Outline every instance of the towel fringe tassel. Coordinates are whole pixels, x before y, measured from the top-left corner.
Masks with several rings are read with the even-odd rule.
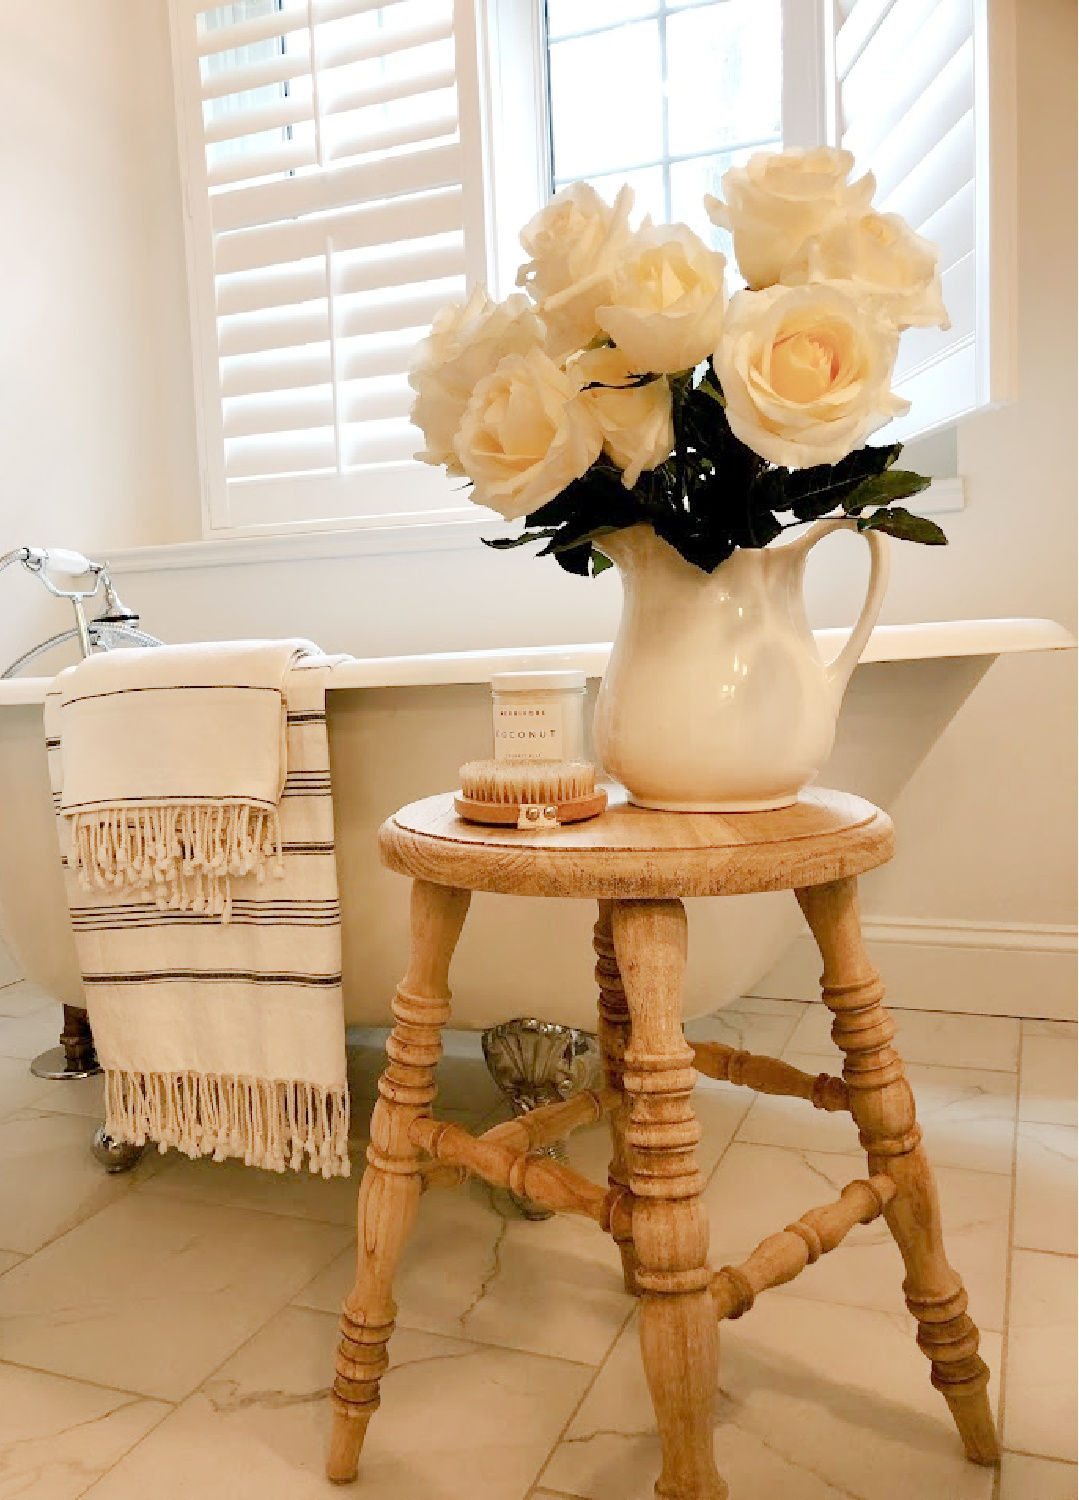
[[[301,1081],[280,1081],[189,1072],[166,1074],[105,1069],[106,1132],[116,1140],[140,1146],[152,1141],[163,1154],[171,1145],[190,1157],[212,1156],[215,1162],[238,1156],[245,1164],[279,1172],[301,1169],[306,1153],[309,1171],[327,1178],[350,1175],[348,1147],[349,1105],[347,1089],[327,1089]]]
[[[164,910],[190,911],[220,918],[226,924],[231,916],[231,877],[253,874],[260,883],[270,874],[281,877],[284,868],[278,810],[236,801],[201,805],[155,805],[109,808],[69,815],[70,837],[69,861],[84,890],[115,890],[125,887],[143,892],[143,898]]]

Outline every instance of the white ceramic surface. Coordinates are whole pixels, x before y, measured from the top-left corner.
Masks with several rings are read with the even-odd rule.
[[[408,883],[379,866],[376,837],[380,822],[403,804],[454,785],[458,766],[491,749],[490,677],[502,671],[563,667],[585,670],[593,694],[611,653],[608,644],[346,661],[333,671],[328,710],[343,918],[346,1019],[356,1025],[388,1025],[389,1005],[408,947]],[[889,807],[998,654],[1071,647],[1068,632],[1046,620],[987,620],[875,628],[851,680],[822,783],[849,790]],[[0,680],[0,935],[23,971],[54,999],[84,1003],[58,863],[40,712],[48,678]],[[595,1015],[590,903],[477,895],[453,966],[454,1026],[475,1030],[523,1013],[590,1028]],[[793,897],[777,894],[690,902],[691,938],[685,1015],[703,1015],[748,990],[774,965],[802,925]],[[820,655],[828,660],[839,651],[846,632],[820,631],[814,634]]]
[[[760,549],[739,549],[710,574],[689,563],[648,525],[631,526],[602,537],[596,545],[618,566],[623,586],[623,615],[597,700],[594,733],[597,751],[609,774],[626,786],[635,804],[674,811],[754,811],[788,806],[823,767],[831,751],[842,697],[882,606],[888,578],[888,543],[878,532],[863,533],[870,548],[871,568],[865,604],[846,642],[831,662],[821,658],[806,617],[803,588],[807,555],[818,542],[838,529],[855,529],[853,520],[819,521],[796,541]]]

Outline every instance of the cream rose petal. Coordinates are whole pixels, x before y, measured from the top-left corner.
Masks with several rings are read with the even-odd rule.
[[[665,373],[692,368],[708,356],[719,338],[726,306],[725,258],[710,249],[683,224],[641,228],[626,248],[614,274],[611,303],[596,309],[596,321],[638,370]]]
[[[477,385],[465,411],[455,443],[459,464],[474,484],[473,501],[499,511],[508,521],[526,516],[585,473],[602,450],[603,434],[591,413],[576,401],[580,383],[566,375],[540,348],[523,355],[509,354]]]
[[[494,370],[506,353],[523,353],[542,345],[547,333],[526,296],[517,292],[501,303],[492,302],[483,287],[475,287],[465,304],[450,303],[435,316],[430,334],[417,347],[409,371],[408,381],[417,394],[411,410],[411,421],[423,432],[426,445],[415,457],[431,465],[445,465],[450,474],[462,474],[453,442],[477,381]]]
[[[859,304],[843,286],[824,284],[793,288],[777,286],[758,292],[743,291],[732,298],[725,330],[714,357],[732,431],[744,444],[769,461],[792,469],[837,462],[863,443],[869,434],[910,405],[890,392],[890,380],[899,343],[896,329]]]
[[[808,238],[867,208],[876,186],[871,173],[852,184],[847,181],[855,161],[849,152],[821,146],[810,150],[796,149],[775,153],[755,152],[744,166],[728,169],[722,180],[726,202],[706,194],[704,202],[711,221],[732,232],[737,264],[751,289],[761,289],[779,282],[783,268]]]
[[[847,218],[805,241],[783,267],[781,280],[790,286],[823,281],[849,281],[852,292],[867,305],[872,306],[900,329],[917,326],[951,326],[943,301],[939,270],[939,252],[930,241],[914,233],[899,215],[868,211]]]
[[[547,352],[558,361],[587,345],[598,332],[595,309],[611,298],[611,275],[624,245],[631,238],[628,221],[635,194],[625,185],[610,206],[587,184],[577,183],[559,193],[522,230],[520,240],[530,259],[517,270],[517,284],[526,288],[539,307],[548,330]]]
[[[672,452],[674,444],[672,404],[669,383],[661,377],[641,385],[633,384],[637,373],[621,349],[603,348],[583,353],[573,364],[573,377],[586,387],[596,383],[593,389],[582,388],[576,402],[588,409],[602,432],[605,449],[618,467],[623,470],[623,484],[631,489],[644,470],[657,468]]]

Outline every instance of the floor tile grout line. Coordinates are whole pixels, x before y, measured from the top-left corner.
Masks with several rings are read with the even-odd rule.
[[[557,1451],[604,1369],[622,1335],[637,1311],[637,1298],[633,1297],[633,1304],[619,1326],[600,1362],[595,1368],[591,1377],[555,1439],[532,1482],[530,1490],[526,1492],[526,1498],[537,1488],[543,1488],[543,1477]]]
[[[16,1360],[5,1355],[0,1360],[0,1370],[6,1366],[49,1377],[49,1378],[139,1400],[163,1403],[171,1408],[175,1408],[179,1403],[165,1397],[151,1395],[122,1386],[118,1386],[89,1378],[67,1374],[29,1363],[25,1360]]]
[[[1025,1449],[1009,1447],[1003,1450],[1006,1454],[1035,1459],[1045,1463],[1057,1464],[1063,1467],[1074,1469],[1078,1467],[1077,1460],[1059,1458]]]
[[[998,1442],[1003,1454],[1007,1392],[1007,1373],[1010,1336],[1010,1321],[1012,1286],[1012,1267],[1014,1251],[1015,1217],[1018,1177],[1018,1114],[1022,1083],[1023,1037],[1021,1028],[1018,1062],[1015,1083],[1015,1111],[1013,1121],[1012,1162],[1012,1178],[1009,1205],[1003,1317],[1003,1335],[1001,1343],[1001,1361],[998,1409]],[[1002,1480],[1002,1463],[999,1463],[995,1473],[991,1500],[1000,1500]]]
[[[82,1500],[122,1462],[153,1434],[166,1421],[174,1414],[178,1404],[165,1403],[168,1409],[138,1438],[112,1460],[91,1482],[87,1487],[79,1492],[72,1500]]]

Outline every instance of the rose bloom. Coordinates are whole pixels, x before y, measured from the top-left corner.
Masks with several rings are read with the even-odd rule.
[[[582,476],[600,454],[604,436],[590,411],[575,400],[581,383],[565,374],[540,348],[524,354],[507,354],[493,373],[480,380],[465,411],[455,444],[460,466],[474,483],[472,500],[500,512],[508,521],[527,515],[561,492],[571,481]]]
[[[438,311],[429,336],[418,345],[407,379],[418,395],[411,409],[411,420],[424,434],[427,448],[414,456],[431,465],[446,465],[449,474],[461,474],[453,442],[477,381],[494,370],[504,356],[542,346],[546,330],[524,295],[515,293],[502,303],[492,303],[483,287],[476,287],[465,304],[451,303]]]
[[[915,234],[898,214],[881,214],[872,210],[847,218],[807,240],[784,266],[781,279],[789,286],[824,281],[847,281],[853,294],[866,304],[875,308],[899,329],[916,326],[951,327],[944,304],[938,270],[939,252],[929,240]]]
[[[810,236],[820,234],[845,217],[854,216],[867,209],[876,186],[871,173],[852,184],[846,182],[855,162],[851,153],[826,147],[753,154],[745,166],[728,169],[722,179],[726,202],[706,194],[704,201],[710,220],[732,232],[737,263],[750,288],[759,289],[779,282],[783,268]]]
[[[595,389],[582,389],[576,401],[588,409],[598,425],[603,437],[603,446],[617,466],[623,470],[623,484],[631,489],[644,469],[654,469],[670,455],[674,442],[671,394],[667,380],[661,377],[639,386],[631,385],[637,371],[621,349],[601,348],[584,352],[572,363],[572,377],[586,386],[599,381]]]
[[[729,425],[737,438],[769,462],[793,469],[836,463],[862,444],[871,432],[910,407],[889,388],[900,336],[894,327],[861,306],[842,285],[822,284],[791,288],[777,285],[758,292],[742,291],[732,298],[723,335],[715,354],[715,368],[726,400]]]
[[[626,248],[614,274],[611,304],[596,308],[598,326],[611,337],[636,370],[667,373],[692,368],[708,356],[719,338],[726,305],[724,275],[725,257],[711,250],[683,224],[641,228]]]
[[[624,185],[610,207],[590,185],[577,183],[559,192],[520,232],[521,244],[531,258],[517,270],[517,286],[524,286],[538,305],[548,330],[547,350],[556,361],[587,345],[599,332],[595,316],[596,307],[610,300],[611,275],[619,254],[631,236],[627,221],[633,202],[633,190]]]

